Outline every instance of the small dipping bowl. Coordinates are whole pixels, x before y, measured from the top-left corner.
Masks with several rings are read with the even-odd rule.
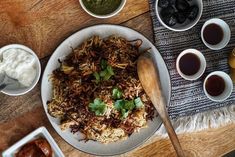
[[[41,71],[41,67],[40,62],[37,56],[34,52],[34,51],[27,47],[23,45],[17,44],[12,44],[10,45],[5,46],[1,48],[0,49],[0,60],[1,58],[1,54],[5,51],[11,49],[21,49],[26,51],[32,55],[33,56],[34,56],[36,62],[35,65],[36,71],[36,75],[33,82],[32,83],[29,87],[24,87],[19,85],[19,82],[18,85],[12,86],[7,87],[1,91],[3,93],[7,95],[13,96],[17,96],[25,94],[32,90],[36,85],[40,78]]]
[[[191,21],[191,20],[188,19],[183,23],[182,24],[178,23],[177,24],[173,26],[169,26],[165,23],[160,14],[162,9],[158,6],[159,0],[156,0],[155,7],[155,11],[158,19],[161,24],[166,28],[170,30],[179,32],[188,30],[195,26],[198,22],[200,19],[202,15],[203,9],[203,4],[202,0],[195,0],[187,1],[191,6],[194,5],[198,6],[198,13],[195,19]]]
[[[177,58],[176,63],[176,68],[180,76],[186,80],[191,80],[189,81],[195,80],[201,77],[204,72],[206,68],[206,60],[203,54],[199,51],[195,49],[187,49],[182,52],[181,52]],[[199,69],[196,73],[192,75],[188,75],[184,74],[180,68],[180,61],[183,56],[187,54],[192,54],[196,56],[196,58],[197,56],[200,62],[200,66]]]
[[[47,140],[47,141],[50,145],[52,149],[53,153],[52,157],[65,157],[63,153],[57,144],[54,139],[48,131],[44,126],[41,127],[35,130],[17,142],[2,153],[2,157],[15,157],[17,152],[25,145],[36,139],[41,138],[43,138]],[[43,146],[42,144],[41,146]]]
[[[211,100],[217,102],[221,102],[227,99],[231,94],[233,90],[233,83],[229,75],[222,71],[215,71],[211,73],[205,78],[203,85],[203,89],[206,96]],[[206,89],[206,84],[208,80],[211,76],[215,76],[213,75],[221,77],[224,81],[225,85],[224,91],[219,95],[217,96],[213,96],[208,93]]]
[[[121,2],[119,6],[120,7],[116,7],[118,8],[112,12],[108,14],[102,15],[96,14],[91,11],[84,5],[83,0],[79,0],[81,7],[90,15],[94,17],[104,19],[104,18],[108,18],[112,17],[116,15],[122,10],[126,3],[126,0],[121,0]]]
[[[201,38],[203,42],[206,46],[212,50],[219,50],[223,48],[229,43],[231,36],[231,32],[229,26],[224,20],[217,18],[212,18],[214,19],[207,20],[204,24],[201,30]],[[223,33],[223,37],[222,39],[218,44],[214,45],[207,43],[204,37],[204,31],[207,26],[211,24],[215,24],[217,25],[222,29]],[[213,32],[216,33],[218,32]]]

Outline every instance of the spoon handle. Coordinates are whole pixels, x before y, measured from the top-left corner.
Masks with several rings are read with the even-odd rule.
[[[157,90],[154,90],[152,94],[154,95],[158,95],[159,96],[152,97],[151,101],[152,101],[158,112],[158,113],[162,120],[169,137],[175,150],[178,157],[185,157],[185,156],[180,143],[173,127],[171,122],[167,111],[165,105],[166,104],[165,101],[164,97],[163,97],[161,92],[159,88],[154,88]],[[156,105],[157,104],[159,105]]]
[[[158,113],[162,120],[169,137],[175,150],[178,157],[185,157],[185,156],[178,138],[173,127],[169,116],[166,108],[166,104],[164,96],[162,95],[162,91],[160,86],[156,86],[156,85],[160,85],[160,83],[158,75],[155,74],[155,81],[156,81],[153,86],[154,90],[151,95],[153,95],[151,98],[151,100],[153,103],[158,112]]]
[[[181,146],[178,138],[175,132],[171,122],[170,123],[170,119],[167,113],[163,116],[167,116],[164,118],[162,118],[162,120],[163,122],[169,137],[172,142],[172,144],[176,152],[178,157],[185,157],[184,153]]]

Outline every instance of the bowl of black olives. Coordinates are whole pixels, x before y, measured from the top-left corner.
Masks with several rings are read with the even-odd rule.
[[[163,26],[173,31],[185,31],[191,28],[196,25],[200,18],[202,14],[203,9],[203,5],[202,0],[156,0],[156,14],[158,18],[158,19]]]

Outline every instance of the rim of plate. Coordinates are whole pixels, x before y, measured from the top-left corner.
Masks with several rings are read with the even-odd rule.
[[[91,29],[92,27],[103,26],[110,27],[108,26],[115,27],[121,27],[125,29],[130,29],[128,30],[134,31],[140,35],[147,39],[148,42],[152,44],[155,49],[157,50],[163,61],[167,70],[167,75],[168,73],[170,83],[169,86],[170,86],[169,93],[169,100],[165,101],[168,103],[166,104],[169,104],[171,100],[172,90],[171,76],[168,68],[161,54],[153,43],[144,35],[138,31],[134,29],[127,26],[123,26],[118,24],[108,24],[104,23],[102,24],[97,24],[86,27],[83,27],[63,40],[56,48],[53,52],[48,61],[44,70],[42,77],[40,89],[41,89],[41,93],[42,93],[42,88],[43,78],[45,77],[45,73],[44,73],[48,67],[49,66],[47,66],[50,61],[52,57],[61,45],[63,44],[70,38],[77,35],[77,33],[86,29]],[[123,154],[131,151],[135,149],[143,144],[153,136],[160,127],[162,124],[155,128],[153,133],[149,134],[143,141],[130,148],[125,150],[126,151],[121,151],[117,153],[103,154],[93,153],[86,151],[80,149],[74,146],[69,142],[62,136],[60,135],[54,127],[50,119],[49,118],[49,114],[48,114],[46,109],[43,104],[43,102],[42,100],[42,104],[47,117],[50,123],[50,124],[57,134],[68,144],[74,148],[84,153],[91,154],[89,155],[104,156],[113,156]],[[41,98],[43,101],[43,99],[42,94],[41,94]]]

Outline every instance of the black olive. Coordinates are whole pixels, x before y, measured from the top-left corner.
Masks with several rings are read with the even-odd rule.
[[[190,7],[189,3],[185,0],[176,0],[176,8],[180,11],[186,11],[190,9]]]
[[[168,0],[159,0],[158,2],[158,6],[162,8],[164,8],[168,7],[169,3]]]
[[[173,15],[175,13],[175,9],[171,6],[166,7],[168,8],[163,8],[160,13],[161,16],[164,17]]]
[[[166,25],[170,26],[174,26],[176,24],[177,20],[175,16],[176,15],[170,15],[165,17],[164,16],[163,21],[164,21]]]
[[[171,5],[175,5],[176,0],[168,0],[169,4]]]
[[[193,20],[197,17],[199,10],[198,6],[194,6],[196,5],[192,6],[191,6],[188,13],[188,18],[191,20]]]
[[[180,12],[177,12],[175,15],[177,19],[177,22],[181,24],[185,22],[186,20],[186,15],[185,17],[184,13]]]

